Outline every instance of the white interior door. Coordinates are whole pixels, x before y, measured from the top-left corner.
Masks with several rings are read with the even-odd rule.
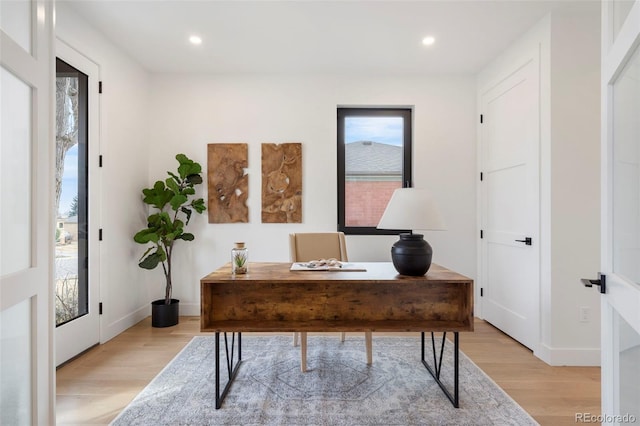
[[[54,379],[52,327],[53,307],[51,287],[54,226],[53,222],[51,189],[52,181],[52,142],[53,22],[53,2],[45,0],[25,0],[12,2],[0,1],[0,189],[0,425],[54,424]]]
[[[606,424],[634,423],[640,420],[640,46],[640,0],[633,2],[603,2],[603,51],[602,76],[603,82],[602,159],[602,271],[606,277],[606,291],[602,298],[602,422]]]
[[[57,95],[61,101],[55,103],[63,112],[56,115],[56,128],[57,139],[68,138],[73,145],[67,153],[62,181],[62,194],[59,210],[58,229],[63,231],[56,243],[54,290],[56,311],[56,366],[100,342],[99,289],[99,244],[98,240],[99,188],[98,158],[99,147],[99,68],[97,64],[62,41],[56,40],[56,57],[65,62],[64,69],[57,71],[57,79],[62,79]],[[83,80],[78,86],[72,86],[72,95],[64,91],[66,78],[74,81]],[[75,194],[75,206],[69,206],[69,202]],[[75,134],[74,138],[69,138],[67,134]],[[71,96],[75,97],[75,102],[70,101]],[[65,221],[70,225],[66,230]]]
[[[519,66],[503,80],[481,94],[482,121],[481,128],[481,169],[483,174],[481,183],[482,233],[481,246],[482,314],[485,319],[534,351],[539,340],[539,165],[539,60],[537,56]]]

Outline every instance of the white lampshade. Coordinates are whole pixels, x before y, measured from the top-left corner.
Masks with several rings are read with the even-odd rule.
[[[429,230],[445,230],[446,226],[428,190],[413,188],[400,188],[395,190],[381,218],[377,228],[382,229],[388,229]]]

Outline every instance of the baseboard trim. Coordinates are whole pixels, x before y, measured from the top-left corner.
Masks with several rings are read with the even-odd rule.
[[[180,308],[179,315],[182,316],[200,316],[201,314],[200,304],[198,303],[186,303],[180,302]]]
[[[551,366],[601,366],[601,352],[599,348],[553,348],[541,343],[533,354]]]
[[[147,304],[144,306],[139,308],[133,312],[101,328],[100,344],[104,343],[110,340],[114,337],[151,315],[151,304]]]

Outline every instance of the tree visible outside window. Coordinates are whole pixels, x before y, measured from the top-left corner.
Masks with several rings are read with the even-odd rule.
[[[338,120],[338,229],[348,234],[395,234],[399,231],[375,229],[394,190],[403,187],[411,186],[411,110],[403,108],[338,108],[337,114]]]

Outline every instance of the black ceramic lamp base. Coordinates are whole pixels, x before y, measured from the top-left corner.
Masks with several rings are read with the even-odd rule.
[[[400,239],[392,246],[391,251],[393,264],[396,269],[401,275],[414,276],[424,276],[430,267],[433,253],[432,248],[424,239],[422,234],[407,234],[399,234]]]

